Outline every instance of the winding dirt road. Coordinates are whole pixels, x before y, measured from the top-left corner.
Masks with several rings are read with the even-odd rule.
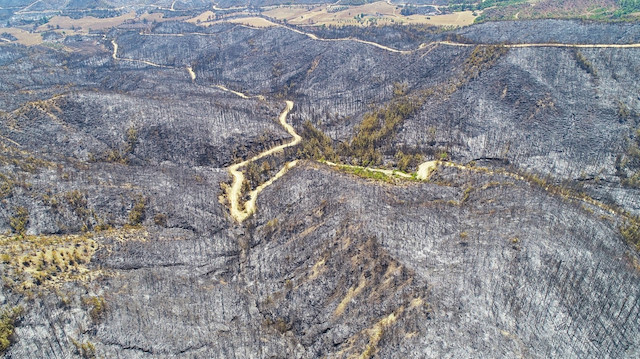
[[[143,60],[127,58],[118,57],[117,54],[118,48],[118,44],[114,41],[116,40],[111,40],[111,43],[113,47],[112,59],[116,60],[132,62],[140,63],[155,67],[162,68],[172,68],[174,67],[163,65],[158,64],[145,60]]]
[[[233,178],[232,184],[227,191],[227,196],[230,206],[230,212],[232,216],[236,221],[241,222],[255,212],[257,196],[261,191],[283,175],[291,168],[297,164],[297,160],[288,163],[273,177],[268,181],[262,184],[255,189],[249,192],[249,199],[241,207],[242,185],[244,181],[244,175],[239,169],[253,162],[270,155],[296,145],[301,142],[301,138],[292,126],[286,122],[287,116],[295,104],[291,101],[286,101],[286,107],[279,116],[279,122],[283,127],[293,138],[290,142],[274,147],[259,154],[249,159],[231,166],[227,169]],[[247,95],[241,94],[243,98],[249,98]]]
[[[263,101],[266,99],[263,95],[258,95],[248,96],[243,93],[233,90],[230,89],[222,85],[215,85],[215,87],[227,92],[231,93],[235,95],[244,99],[256,98]]]
[[[389,52],[403,54],[409,54],[423,49],[430,45],[443,45],[465,47],[480,46],[501,45],[510,48],[541,47],[583,48],[640,48],[640,43],[622,44],[579,44],[557,43],[531,43],[509,44],[477,43],[472,44],[449,41],[436,41],[429,43],[422,43],[417,48],[410,50],[400,50],[371,41],[363,40],[351,37],[343,38],[322,38],[312,33],[305,32],[301,30],[282,24],[276,23],[264,17],[259,17],[272,25],[270,27],[279,27],[308,37],[313,40],[328,42],[349,41],[356,42],[376,47]],[[243,24],[242,26],[253,29],[264,29]],[[216,21],[219,22],[226,22],[226,20]],[[236,20],[243,18],[234,18]]]
[[[346,38],[339,38],[333,39],[321,38],[316,35],[311,33],[307,33],[300,30],[283,25],[271,22],[275,27],[279,27],[287,29],[291,31],[308,37],[313,40],[320,41],[330,42],[347,41],[351,41],[366,44],[372,46],[391,52],[396,53],[407,54],[413,52],[417,50],[400,50],[396,49],[370,41],[350,37]]]
[[[293,138],[290,142],[269,149],[249,159],[233,165],[227,168],[233,179],[226,192],[230,208],[230,214],[237,222],[241,223],[253,214],[256,210],[256,201],[260,192],[270,185],[298,163],[298,159],[287,163],[278,173],[267,181],[248,193],[249,199],[242,205],[242,186],[245,178],[240,169],[255,161],[301,143],[301,138],[287,121],[287,116],[295,104],[291,101],[286,101],[286,107],[280,114],[279,121],[282,126]],[[374,42],[352,38],[326,39],[283,25],[273,23],[273,26],[281,27],[306,36],[313,40],[330,42],[343,41],[353,41],[376,47],[389,52],[403,54],[408,54],[429,48],[428,52],[439,45],[464,47],[487,46],[493,44],[471,44],[446,41],[441,41],[421,44],[418,48],[411,50],[398,50]],[[547,47],[570,48],[640,48],[640,43],[628,44],[574,44],[552,43],[530,43],[526,44],[500,44],[508,48]],[[427,161],[420,165],[415,175],[418,180],[427,180],[433,171],[440,165],[467,167],[438,161]],[[404,178],[412,178],[411,174],[390,170],[348,165],[343,165],[330,162],[325,162],[328,166],[337,167],[358,168]],[[115,40],[110,40],[113,47],[112,59],[117,60],[136,62],[162,68],[175,68],[175,67],[157,64],[149,61],[118,57],[118,45]],[[238,91],[232,90],[222,85],[214,85],[219,89],[233,94],[244,99],[257,98],[261,100],[265,100],[264,96],[260,95],[250,96]],[[187,71],[192,81],[196,80],[196,75],[192,67],[186,66]],[[508,174],[517,179],[526,180],[519,175]],[[170,34],[170,36],[181,36],[190,35],[188,32],[184,34]],[[592,200],[592,204],[602,206],[599,202]],[[203,33],[193,33],[193,35],[210,35]],[[148,34],[149,37],[155,34]]]
[[[117,59],[118,44],[114,41],[116,40],[111,40],[111,43],[113,47],[112,59],[117,60],[118,58]]]

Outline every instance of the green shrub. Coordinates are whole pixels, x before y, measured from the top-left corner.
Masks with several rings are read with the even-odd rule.
[[[84,194],[81,192],[77,190],[73,190],[73,191],[66,192],[64,196],[67,202],[71,207],[72,209],[76,211],[80,209],[86,209],[88,204]]]
[[[126,136],[127,134],[126,144],[124,152],[128,154],[132,154],[135,150],[135,148],[138,143],[138,130],[133,127],[132,127],[127,130]]]
[[[298,156],[302,158],[308,158],[318,160],[337,161],[337,156],[333,147],[333,141],[325,133],[313,126],[313,125],[310,121],[306,121],[303,125],[303,129],[301,136],[303,139],[300,149],[298,151]]]
[[[102,319],[106,310],[106,303],[104,297],[100,296],[92,296],[83,299],[84,304],[90,306],[89,314],[92,320],[96,322]]]
[[[17,307],[3,309],[0,313],[0,353],[4,352],[9,348],[12,343],[13,335],[16,323],[24,312],[24,309],[20,306],[15,306]]]
[[[146,210],[146,198],[140,194],[136,199],[132,209],[129,214],[129,223],[132,225],[137,225],[143,222],[145,218]]]
[[[20,207],[16,208],[16,214],[12,217],[10,217],[9,222],[10,227],[12,228],[14,232],[18,234],[23,235],[26,230],[27,226],[29,222],[29,213],[26,207]]]
[[[621,234],[624,239],[629,243],[635,246],[640,250],[640,219],[636,218],[631,220],[630,220],[619,228]]]
[[[592,62],[587,59],[581,51],[577,50],[574,53],[575,58],[580,68],[582,69],[591,75],[595,78],[598,78],[598,72]]]
[[[76,352],[84,358],[87,359],[95,358],[96,356],[96,350],[94,344],[90,342],[81,343],[73,339],[71,339],[71,340],[73,344],[76,348]]]

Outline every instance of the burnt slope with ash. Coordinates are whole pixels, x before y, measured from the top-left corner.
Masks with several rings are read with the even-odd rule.
[[[5,357],[233,357],[505,357],[635,357],[639,352],[640,286],[638,253],[632,245],[634,218],[615,206],[638,213],[638,190],[629,179],[637,169],[638,87],[638,49],[512,48],[435,44],[402,54],[357,41],[322,41],[282,28],[253,29],[227,24],[207,28],[167,22],[146,35],[120,28],[100,36],[69,37],[63,44],[73,51],[3,45],[0,57],[0,231],[3,312],[15,328]],[[226,189],[232,179],[226,167],[291,139],[277,121],[286,100],[295,102],[286,120],[301,134],[310,133],[345,159],[338,149],[362,132],[375,138],[382,165],[393,166],[398,149],[431,160],[436,155],[468,166],[439,166],[428,180],[368,180],[310,160],[302,161],[258,195],[257,212],[242,224],[233,220],[227,208]],[[254,165],[251,186],[299,155],[296,147]],[[359,131],[378,117],[393,119],[383,133]],[[485,40],[488,24],[457,31],[468,39]],[[629,33],[628,25],[606,25],[609,32]],[[522,33],[513,40],[551,38]],[[510,30],[512,23],[490,25]]]

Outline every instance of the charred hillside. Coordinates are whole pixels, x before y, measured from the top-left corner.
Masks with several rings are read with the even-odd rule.
[[[99,34],[66,37],[57,47],[0,44],[0,212],[2,348],[4,357],[240,358],[371,358],[509,357],[630,358],[640,354],[640,261],[638,257],[640,200],[640,109],[640,48],[612,46],[640,43],[638,25],[553,21],[488,23],[417,39],[393,28],[331,39],[283,26],[256,29],[228,23],[205,27],[179,22],[159,22],[146,31],[121,27]],[[229,210],[233,202],[245,210],[255,191],[257,210],[240,223]],[[243,161],[241,182],[228,168]],[[260,157],[266,151],[280,144],[285,150]],[[301,135],[301,143],[292,143],[291,131]]]

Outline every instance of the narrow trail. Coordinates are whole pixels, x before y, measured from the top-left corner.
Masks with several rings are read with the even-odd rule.
[[[544,190],[552,195],[559,195],[558,191],[558,187],[552,184],[544,185],[520,174],[503,170],[495,170],[485,167],[470,166],[448,161],[433,160],[424,162],[420,164],[416,173],[417,178],[424,181],[428,180],[432,173],[437,170],[439,166],[456,168],[461,170],[492,175],[500,175],[512,178],[516,180],[538,185]],[[588,204],[598,208],[611,215],[620,217],[625,220],[631,219],[629,214],[588,196],[580,193],[575,193],[566,192],[559,194],[564,198]]]
[[[162,68],[174,68],[174,67],[163,65],[158,64],[145,60],[118,57],[117,55],[118,49],[118,44],[114,41],[116,40],[111,40],[111,45],[112,43],[113,49],[112,58],[115,60],[126,61],[131,62],[140,63],[155,67]]]
[[[233,179],[232,185],[227,189],[227,196],[230,206],[230,212],[233,218],[240,223],[246,219],[255,212],[257,196],[261,191],[283,175],[291,168],[297,164],[297,159],[288,163],[273,177],[268,181],[262,184],[255,189],[249,192],[249,199],[244,204],[243,208],[241,207],[242,187],[244,180],[244,174],[239,169],[253,162],[270,155],[296,145],[301,142],[301,138],[292,126],[286,122],[287,116],[293,107],[294,102],[286,100],[286,107],[279,116],[280,123],[293,138],[290,142],[274,147],[259,154],[249,159],[233,165],[228,168],[229,173],[232,175]],[[243,94],[242,98],[249,98]]]
[[[293,138],[290,142],[269,149],[249,159],[229,167],[228,171],[232,175],[233,179],[232,185],[227,189],[227,195],[230,206],[230,212],[233,218],[240,223],[246,219],[255,212],[258,194],[276,180],[284,175],[288,170],[296,165],[298,161],[296,160],[286,163],[282,169],[266,182],[249,192],[249,199],[241,207],[242,191],[242,185],[244,181],[244,175],[239,169],[255,161],[300,143],[302,139],[291,125],[286,122],[287,116],[295,104],[287,99],[285,108],[279,116],[279,121],[282,126]],[[155,64],[149,61],[117,57],[118,45],[114,40],[110,40],[113,47],[112,59],[143,63],[156,67],[167,68],[176,68],[169,66]],[[261,95],[249,96],[243,93],[232,90],[222,85],[217,85],[214,87],[233,94],[244,99],[256,98],[260,100],[265,100],[265,97]],[[187,66],[186,69],[192,81],[195,81],[196,75],[191,66]]]
[[[111,43],[113,47],[112,59],[117,60],[118,58],[117,59],[118,44],[114,41],[116,40],[111,40]]]
[[[190,76],[192,81],[195,81],[196,79],[196,75],[191,66],[189,66],[188,65],[187,70]]]
[[[228,167],[228,171],[233,178],[232,185],[227,188],[227,196],[230,208],[230,213],[237,222],[241,223],[253,214],[256,210],[257,197],[263,190],[285,174],[291,168],[297,165],[298,160],[294,160],[285,164],[282,169],[266,182],[260,185],[248,193],[249,199],[242,205],[242,187],[244,180],[244,174],[239,170],[250,163],[300,143],[302,139],[291,125],[286,122],[288,114],[292,110],[294,102],[287,100],[286,107],[279,116],[279,121],[282,126],[293,138],[290,142],[269,149],[251,158]],[[422,163],[415,174],[408,174],[403,172],[391,170],[323,162],[331,167],[359,169],[382,173],[391,176],[410,179],[414,177],[425,182],[439,166],[451,166],[461,169],[476,171],[487,171],[486,169],[474,168],[462,165],[434,160]],[[306,36],[316,41],[349,41],[358,42],[379,48],[393,53],[406,54],[427,49],[427,53],[439,45],[464,47],[489,46],[494,44],[471,44],[447,41],[440,41],[422,44],[414,50],[398,50],[374,42],[351,38],[331,39],[323,39],[315,35],[274,23],[274,25]],[[530,48],[547,47],[570,48],[640,48],[640,43],[626,44],[574,44],[552,43],[530,43],[526,44],[499,44],[508,48]],[[176,67],[157,64],[149,61],[118,57],[118,45],[115,40],[110,40],[113,47],[112,59],[117,60],[135,62],[161,68],[168,68],[175,69]],[[571,196],[572,199],[584,202],[600,208],[612,214],[619,214],[612,208],[594,199]],[[222,85],[214,85],[219,89],[233,94],[244,99],[256,98],[265,101],[265,96],[260,95],[248,96],[241,92],[230,89]],[[204,33],[186,33],[184,34],[156,34],[159,36],[212,35]],[[196,74],[191,66],[187,66],[186,69],[192,81],[196,81]],[[527,181],[524,177],[514,173],[501,173],[518,180]],[[153,37],[155,34],[144,34]]]
[[[226,8],[221,8],[217,6],[219,4],[214,2],[212,6],[212,9],[217,11],[221,11],[238,10],[246,10],[247,8],[247,6],[238,6]]]
[[[32,3],[31,3],[25,7],[18,11],[16,11],[16,14],[22,14],[26,12],[27,10],[28,9],[37,3],[41,1],[42,0],[37,0]]]
[[[222,85],[215,85],[215,87],[227,92],[231,93],[235,95],[244,99],[247,99],[256,98],[263,101],[266,99],[263,95],[258,95],[248,96],[243,93],[233,90],[230,89]]]
[[[304,35],[308,37],[313,40],[319,41],[330,42],[349,41],[361,43],[376,47],[386,51],[403,54],[407,54],[411,53],[420,49],[412,50],[400,50],[396,49],[374,42],[350,37],[346,38],[339,38],[333,39],[321,38],[314,34],[310,33],[304,32],[300,30],[283,25],[271,22],[276,27],[280,27],[299,34]]]
[[[269,19],[264,17],[260,17],[271,24],[271,27],[282,28],[298,34],[306,36],[311,39],[316,41],[331,42],[338,42],[345,41],[361,43],[381,49],[392,53],[403,54],[410,54],[424,49],[433,45],[439,45],[463,47],[488,46],[498,45],[510,48],[530,48],[546,47],[569,48],[640,48],[640,43],[620,44],[581,44],[559,43],[526,43],[512,44],[490,43],[466,43],[444,40],[425,43],[421,43],[417,48],[408,50],[401,50],[380,44],[373,41],[363,40],[351,37],[341,38],[322,38],[312,33],[309,33],[286,25],[274,22]],[[189,35],[212,36],[217,34],[200,33],[195,32],[193,33],[165,34],[140,34],[147,36],[182,36]],[[256,27],[244,24],[239,24],[243,27],[258,30],[263,30],[268,27]],[[226,22],[224,19],[218,22]]]

